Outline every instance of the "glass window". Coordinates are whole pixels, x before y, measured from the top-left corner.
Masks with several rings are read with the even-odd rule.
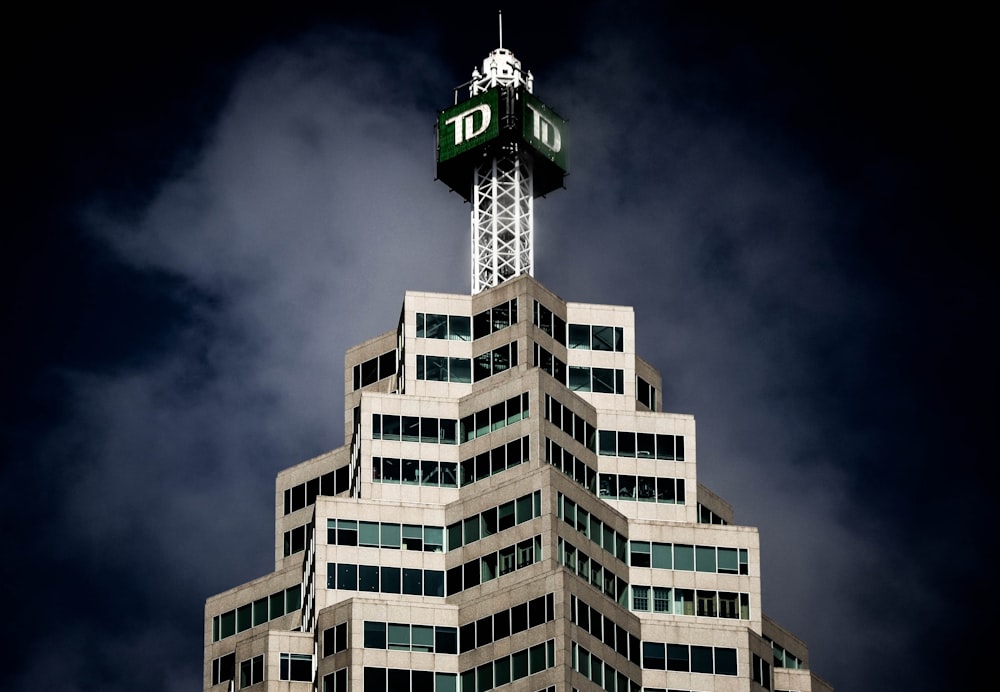
[[[443,541],[443,527],[424,526],[423,528],[424,538],[424,551],[431,552],[442,552],[444,544]]]
[[[432,314],[426,314],[425,321],[424,337],[434,339],[443,339],[447,338],[448,326],[448,319],[446,315]]]
[[[423,527],[420,525],[403,525],[402,530],[402,542],[404,549],[408,550],[419,551],[423,551]]]
[[[422,570],[414,568],[403,568],[403,593],[413,595],[423,595]]]
[[[712,647],[692,645],[690,653],[691,671],[692,672],[713,674],[713,654]]]
[[[386,593],[393,593],[397,594],[401,592],[401,571],[399,567],[387,567],[383,566],[380,570],[381,580],[381,592]]]
[[[656,458],[662,460],[674,460],[674,438],[672,435],[656,434]]]
[[[653,608],[654,612],[663,613],[671,613],[670,602],[670,589],[667,587],[653,587]]]
[[[457,444],[457,420],[453,419],[438,419],[438,441],[443,444]]]
[[[716,555],[714,546],[696,546],[695,552],[696,562],[696,571],[714,573],[717,571],[716,564]]]
[[[400,524],[386,523],[382,523],[380,527],[381,537],[381,546],[384,548],[399,548],[401,545],[401,528]]]
[[[671,644],[666,644],[667,654],[667,670],[684,671],[689,671],[689,653],[687,645]]]
[[[632,586],[633,602],[632,606],[633,610],[645,611],[649,611],[649,593],[650,587],[646,586]]]
[[[672,544],[652,543],[652,568],[672,569]]]
[[[353,564],[337,564],[337,588],[341,590],[357,590],[357,567]]]
[[[591,375],[589,367],[575,366],[569,366],[569,376],[568,387],[573,391],[580,391],[587,392],[591,391]]]
[[[593,391],[599,393],[616,393],[615,374],[615,370],[607,368],[595,368],[591,371],[593,372]]]
[[[649,669],[664,670],[666,665],[665,643],[647,642],[642,643],[643,651],[643,658],[642,667]]]
[[[424,596],[440,597],[444,597],[444,572],[441,570],[428,570],[423,570],[424,588]]]
[[[453,340],[469,341],[471,338],[471,320],[469,316],[461,316],[453,315],[449,317],[449,338]]]
[[[516,499],[516,523],[519,524],[527,521],[532,518],[532,498],[530,495],[526,495]]]
[[[733,648],[718,647],[714,649],[715,674],[720,675],[737,675],[737,651]]]
[[[718,558],[718,572],[723,573],[735,574],[739,573],[738,554],[738,550],[734,548],[724,548],[720,547],[717,552]]]
[[[380,543],[380,531],[378,522],[367,522],[363,521],[359,523],[359,545],[371,547],[379,547]]]
[[[389,623],[387,629],[387,634],[388,648],[391,650],[399,650],[410,651],[410,625],[402,623]]]
[[[386,649],[386,623],[380,622],[364,621],[364,648]]]
[[[379,592],[379,567],[370,565],[360,565],[358,570],[359,582],[359,591]]]
[[[308,654],[281,653],[279,659],[279,679],[287,681],[306,681],[308,682],[312,680],[312,656]]]
[[[450,381],[460,383],[471,383],[471,360],[463,358],[450,358]]]
[[[650,567],[650,546],[649,542],[632,541],[630,547],[630,565],[637,567]]]
[[[572,349],[590,349],[590,325],[569,324],[568,331],[568,347]]]

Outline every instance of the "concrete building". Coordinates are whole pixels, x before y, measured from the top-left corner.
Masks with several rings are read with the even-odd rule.
[[[204,690],[481,692],[494,689],[557,692],[604,690],[623,692],[786,690],[821,692],[833,689],[811,672],[806,644],[769,619],[762,611],[758,530],[735,524],[731,506],[698,482],[696,421],[690,415],[662,411],[660,372],[635,354],[636,328],[632,308],[568,302],[534,280],[531,213],[534,198],[561,186],[565,167],[566,123],[532,95],[533,79],[507,49],[499,48],[473,74],[468,99],[438,114],[438,177],[472,203],[472,295],[407,292],[393,329],[347,351],[344,372],[345,446],[279,472],[275,489],[275,568],[272,573],[207,599],[205,614]]]

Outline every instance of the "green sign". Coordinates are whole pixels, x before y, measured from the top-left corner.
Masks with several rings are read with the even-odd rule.
[[[566,121],[534,96],[525,91],[523,95],[522,128],[522,139],[540,154],[564,171],[567,165],[566,156]]]
[[[444,162],[485,143],[499,135],[499,89],[491,89],[441,112],[438,121],[438,163]]]

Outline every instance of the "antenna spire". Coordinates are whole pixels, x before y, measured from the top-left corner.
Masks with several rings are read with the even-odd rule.
[[[502,11],[498,9],[499,38],[499,47],[502,48],[503,46],[503,38],[502,15]]]

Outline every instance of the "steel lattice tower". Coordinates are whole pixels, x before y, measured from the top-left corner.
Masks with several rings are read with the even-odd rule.
[[[532,95],[533,78],[509,50],[499,47],[483,60],[482,71],[474,69],[471,80],[455,89],[457,103],[458,90],[469,87],[469,99],[441,112],[438,123],[438,177],[471,203],[471,290],[474,295],[515,276],[534,273],[533,218],[533,199],[561,186],[565,170],[565,122]]]

